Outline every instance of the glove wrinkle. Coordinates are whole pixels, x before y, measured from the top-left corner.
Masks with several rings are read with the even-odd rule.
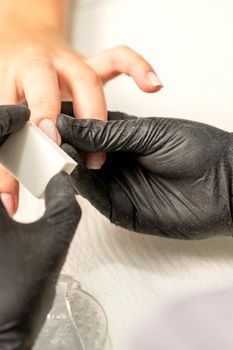
[[[136,213],[133,206],[129,199],[129,198],[126,193],[122,190],[122,184],[116,181],[112,183],[110,188],[111,198],[111,209],[109,214],[109,218],[111,222],[118,226],[124,227],[125,228],[129,230],[135,231],[136,230],[136,226],[137,224],[135,220],[136,218]]]

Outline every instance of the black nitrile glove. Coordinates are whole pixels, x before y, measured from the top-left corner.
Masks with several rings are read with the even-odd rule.
[[[187,239],[199,239],[217,235],[232,235],[232,162],[233,157],[232,146],[232,134],[208,125],[186,120],[162,118],[133,118],[118,112],[109,112],[109,122],[75,119],[61,114],[58,121],[58,127],[64,142],[70,144],[62,146],[70,155],[79,160],[79,165],[73,173],[72,177],[76,188],[81,195],[86,198],[103,214],[115,224],[134,231],[172,238]],[[78,151],[95,152],[109,152],[106,162],[100,171],[92,171],[87,169],[77,153],[71,146]],[[67,112],[67,106],[62,110]]]
[[[62,173],[55,176],[48,185],[45,193],[46,211],[43,217],[34,223],[28,224],[17,223],[10,218],[0,201],[0,350],[30,350],[52,304],[55,294],[55,286],[56,282],[81,215],[80,208],[75,198],[69,175]],[[26,106],[9,106],[0,108],[0,144],[4,141],[7,135],[23,126],[28,119],[30,113]]]
[[[53,178],[47,187],[45,196],[46,206],[46,211],[43,217],[34,223],[28,224],[21,224],[14,221],[9,217],[4,207],[0,203],[0,350],[27,350],[31,348],[52,304],[55,294],[55,286],[58,276],[63,264],[70,244],[81,216],[80,208],[75,198],[73,189],[68,174],[60,173]]]
[[[0,145],[4,142],[9,135],[10,134],[15,132],[19,129],[28,121],[30,114],[30,110],[24,105],[8,105],[4,106],[0,106]]]

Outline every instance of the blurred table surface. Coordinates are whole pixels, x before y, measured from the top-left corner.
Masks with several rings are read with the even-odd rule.
[[[157,116],[185,118],[208,123],[232,132],[233,104],[233,44],[233,24],[231,16],[233,5],[230,0],[203,1],[169,0],[146,0],[142,1],[128,0],[87,0],[74,3],[72,10],[72,44],[80,52],[90,56],[109,47],[126,44],[144,55],[153,65],[164,84],[164,90],[156,94],[146,94],[140,91],[130,77],[119,77],[106,86],[106,96],[109,109],[123,111],[140,116]],[[233,277],[233,243],[231,238],[217,238],[194,242],[170,240],[132,233],[112,225],[93,208],[86,200],[78,198],[84,212],[70,251],[64,271],[75,276],[81,283],[83,287],[98,299],[105,309],[109,322],[112,349],[116,350],[123,349],[125,340],[132,330],[137,319],[151,307],[159,308],[178,297],[186,296],[196,291],[205,291],[213,288],[231,284]],[[30,221],[42,213],[44,205],[22,189],[19,210],[16,218],[22,221]]]

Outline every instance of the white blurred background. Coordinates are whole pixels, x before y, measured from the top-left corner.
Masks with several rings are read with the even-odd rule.
[[[142,0],[84,0],[76,2],[73,12],[73,28],[72,41],[75,48],[87,55],[92,55],[107,48],[123,44],[128,45],[142,54],[152,63],[164,85],[164,90],[158,94],[150,95],[142,94],[130,79],[122,78],[118,79],[109,85],[106,90],[109,109],[120,109],[124,111],[142,115],[151,115],[183,117],[207,122],[226,129],[232,130],[233,105],[233,25],[232,17],[233,13],[233,2],[229,0]]]

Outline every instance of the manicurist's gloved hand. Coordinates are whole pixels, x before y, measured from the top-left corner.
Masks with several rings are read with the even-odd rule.
[[[41,327],[52,304],[55,293],[55,285],[77,225],[80,219],[81,212],[74,195],[74,191],[68,175],[62,173],[57,175],[52,179],[47,187],[45,198],[46,204],[46,211],[43,217],[35,223],[29,224],[21,224],[13,221],[8,215],[2,204],[0,206],[0,350],[27,350],[31,348],[36,337]]]
[[[59,117],[58,126],[64,142],[70,144],[62,146],[68,153],[79,161],[79,165],[72,175],[76,189],[82,196],[86,198],[103,214],[115,224],[134,231],[173,238],[188,239],[200,239],[220,234],[225,235],[232,235],[232,169],[233,159],[232,134],[208,125],[186,120],[161,118],[133,118],[118,112],[109,112],[109,122],[90,120],[77,120],[71,117],[63,115]],[[87,169],[75,150],[89,152],[108,152],[107,160],[100,171],[91,171]],[[71,106],[65,104],[63,111],[72,114]]]
[[[51,306],[55,293],[55,286],[59,272],[64,262],[68,249],[81,215],[80,208],[75,198],[75,194],[68,175],[60,173],[51,180],[47,187],[45,196],[46,208],[44,216],[35,223],[23,224],[15,222],[7,213],[0,200],[0,350],[27,350],[31,348]],[[23,126],[28,119],[30,112],[26,106],[7,106],[0,108],[0,146],[8,135]]]

